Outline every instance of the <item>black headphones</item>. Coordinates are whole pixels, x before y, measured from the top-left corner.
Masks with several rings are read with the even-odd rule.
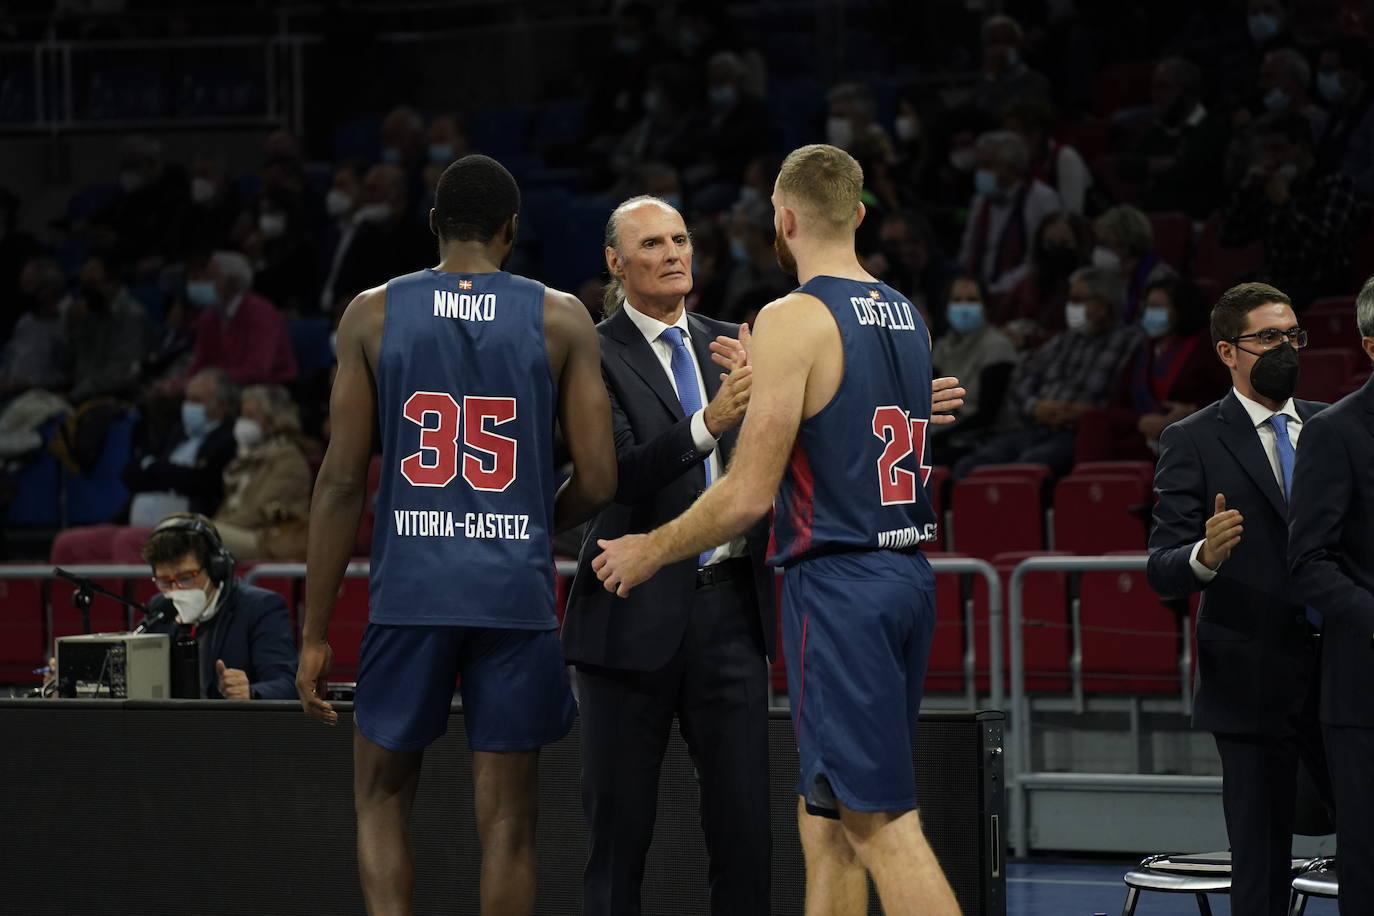
[[[154,529],[153,534],[170,530],[184,530],[199,534],[206,542],[208,549],[208,557],[206,563],[206,572],[213,583],[221,585],[232,578],[237,559],[223,545],[213,527],[199,516],[174,516],[163,520]]]

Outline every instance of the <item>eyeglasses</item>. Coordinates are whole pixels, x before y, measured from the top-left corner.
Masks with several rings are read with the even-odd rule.
[[[1227,339],[1234,344],[1238,344],[1241,340],[1256,339],[1263,347],[1270,348],[1278,345],[1285,337],[1295,349],[1302,349],[1308,346],[1309,340],[1309,334],[1305,329],[1295,328],[1284,330],[1267,328],[1259,331],[1234,337]]]
[[[188,589],[196,587],[197,582],[204,568],[198,568],[193,570],[185,571],[172,576],[162,577],[155,576],[150,579],[162,593],[175,589]]]

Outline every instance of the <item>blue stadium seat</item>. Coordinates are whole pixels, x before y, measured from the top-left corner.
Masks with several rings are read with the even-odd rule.
[[[160,323],[164,320],[166,312],[166,305],[169,298],[169,292],[158,281],[142,281],[128,284],[127,288],[131,296],[145,307],[150,318],[155,322]]]
[[[473,149],[504,161],[503,156],[522,153],[528,150],[534,112],[534,107],[529,105],[518,105],[509,107],[486,109],[474,115],[470,123],[470,141]]]
[[[119,185],[113,184],[95,184],[85,186],[74,191],[68,200],[65,212],[66,218],[71,221],[79,220],[106,208],[120,198],[123,193]]]
[[[582,136],[585,123],[586,105],[582,102],[568,102],[545,106],[535,115],[529,139],[530,147],[537,152],[552,146],[565,145],[574,142]]]
[[[332,144],[334,161],[357,158],[374,163],[380,159],[381,149],[380,129],[381,117],[374,115],[354,119],[339,126],[334,133]]]
[[[88,475],[76,475],[64,471],[63,476],[66,493],[66,525],[94,524],[109,521],[129,497],[120,475],[131,457],[133,432],[139,415],[131,410],[108,427],[101,455],[96,465]]]
[[[33,462],[18,475],[16,496],[6,509],[5,523],[6,527],[55,527],[59,524],[60,506],[60,474],[58,461],[48,448],[59,420],[54,418],[44,423],[39,430],[43,444],[42,449]]]
[[[334,361],[334,354],[330,339],[330,322],[322,317],[287,321],[288,330],[300,377],[304,377],[328,368]]]

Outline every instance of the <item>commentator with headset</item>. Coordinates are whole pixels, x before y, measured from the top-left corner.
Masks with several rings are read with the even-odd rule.
[[[283,597],[234,578],[234,558],[224,547],[213,524],[202,515],[180,513],[167,516],[157,525],[143,548],[142,556],[150,565],[160,594],[149,603],[149,632],[176,635],[189,631],[198,642],[202,695],[208,699],[294,699],[297,656],[291,623]]]

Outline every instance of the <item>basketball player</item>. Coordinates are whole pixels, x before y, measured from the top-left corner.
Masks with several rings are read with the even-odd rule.
[[[755,368],[752,399],[729,470],[683,515],[651,533],[600,542],[605,552],[592,563],[606,588],[623,596],[662,565],[737,536],[768,510],[777,493],[771,562],[784,566],[783,624],[789,683],[801,767],[799,823],[808,869],[806,913],[866,913],[868,870],[888,914],[957,914],[958,906],[920,827],[910,747],[934,625],[933,573],[917,545],[936,536],[936,521],[923,484],[931,471],[924,458],[932,401],[929,331],[907,297],[867,275],[856,259],[853,233],[863,217],[861,169],[852,157],[831,145],[812,145],[795,150],[783,163],[773,192],[778,260],[802,285],[760,312],[748,359]]]
[[[425,749],[446,730],[455,679],[460,675],[466,730],[473,757],[476,823],[483,854],[480,895],[482,914],[530,914],[535,900],[536,761],[539,747],[566,735],[575,712],[556,633],[551,536],[589,517],[612,497],[617,482],[609,406],[601,375],[597,335],[586,309],[576,298],[500,270],[516,239],[519,192],[511,174],[492,158],[472,154],[450,165],[441,176],[429,222],[440,243],[440,266],[397,278],[354,299],[339,324],[337,376],[331,398],[331,436],[313,498],[307,566],[307,610],[296,686],[307,714],[333,725],[338,715],[323,698],[332,655],[327,639],[328,623],[361,515],[375,427],[380,426],[382,453],[370,574],[370,623],[363,638],[355,707],[354,756],[359,868],[368,913],[377,916],[411,913],[412,866],[406,828]],[[552,436],[555,418],[564,432],[576,470],[555,495]]]

